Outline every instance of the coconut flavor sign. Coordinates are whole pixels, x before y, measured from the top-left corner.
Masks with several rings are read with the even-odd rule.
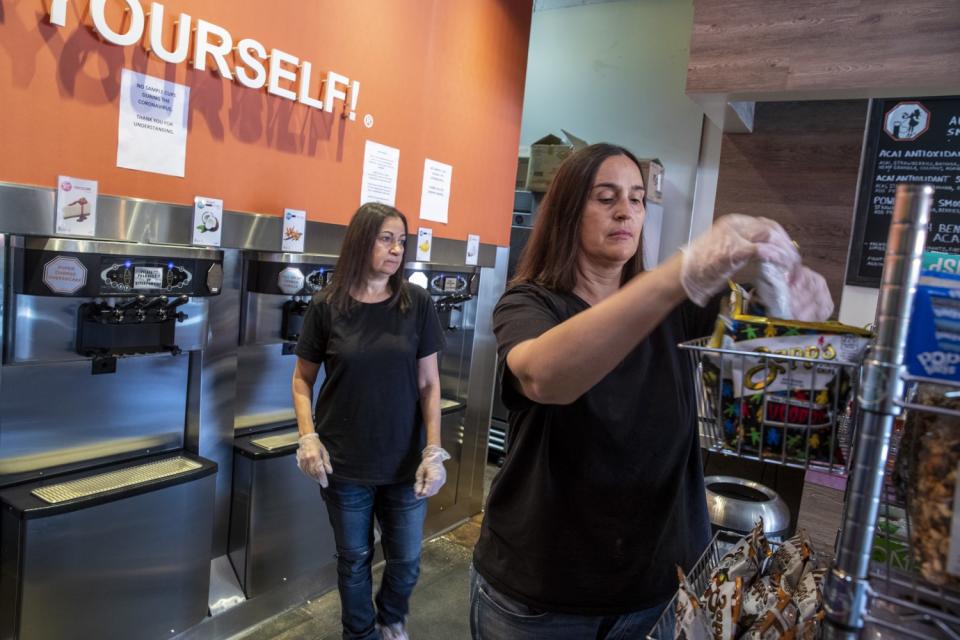
[[[221,246],[221,236],[223,221],[223,201],[219,199],[202,197],[195,197],[192,244],[196,245],[217,247]]]

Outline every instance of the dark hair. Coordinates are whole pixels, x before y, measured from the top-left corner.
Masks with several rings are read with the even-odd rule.
[[[616,145],[600,143],[588,146],[575,152],[562,163],[537,211],[537,216],[531,236],[522,253],[510,286],[521,283],[533,283],[556,291],[571,292],[576,284],[580,243],[581,218],[600,166],[607,158],[624,155],[640,167],[640,162],[629,150]],[[637,253],[622,267],[621,286],[643,270],[642,231]]]
[[[347,228],[331,284],[324,291],[327,301],[341,312],[347,312],[355,303],[349,292],[363,286],[370,268],[371,255],[383,222],[386,218],[393,217],[398,218],[403,222],[405,236],[408,231],[407,219],[398,209],[384,204],[376,203],[366,203],[355,212]],[[411,300],[404,278],[404,265],[406,261],[406,246],[400,268],[389,278],[388,285],[391,291],[390,306],[397,305],[403,314],[410,308]]]

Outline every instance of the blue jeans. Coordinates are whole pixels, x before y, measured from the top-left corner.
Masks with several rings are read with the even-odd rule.
[[[471,600],[470,623],[473,640],[636,640],[645,638],[659,618],[667,603],[622,615],[594,616],[547,612],[532,608],[493,589],[471,565],[470,571],[471,587]]]
[[[328,487],[321,491],[326,504],[337,547],[338,587],[341,601],[343,636],[345,640],[380,640],[375,624],[387,625],[404,621],[409,609],[409,600],[419,576],[419,566],[426,501],[415,496],[412,483],[372,486],[341,482],[331,479]],[[371,600],[372,582],[371,568],[374,551],[374,515],[380,524],[382,545],[386,563],[381,585],[376,595],[376,614]]]

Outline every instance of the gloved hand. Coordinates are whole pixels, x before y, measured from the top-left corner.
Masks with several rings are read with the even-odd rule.
[[[443,461],[450,459],[450,455],[441,447],[436,445],[429,445],[422,450],[422,460],[416,472],[414,489],[416,497],[423,498],[428,498],[437,494],[447,479]]]
[[[712,296],[724,289],[728,280],[749,265],[764,262],[774,263],[788,272],[793,272],[800,264],[799,253],[782,227],[777,223],[769,219],[738,214],[731,214],[719,218],[709,230],[682,249],[681,283],[690,300],[700,306],[705,306]]]
[[[325,488],[328,486],[327,474],[332,473],[332,468],[329,455],[316,433],[300,436],[296,457],[297,465],[302,472]]]
[[[788,285],[789,298],[793,315],[793,319],[811,322],[821,322],[827,320],[833,312],[834,306],[827,284],[823,276],[805,266],[801,266],[790,274]]]

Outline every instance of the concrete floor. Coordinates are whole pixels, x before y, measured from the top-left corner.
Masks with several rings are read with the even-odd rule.
[[[424,544],[421,561],[421,575],[411,600],[411,613],[406,623],[411,638],[422,640],[434,638],[448,640],[469,639],[469,599],[468,568],[480,526],[481,515],[453,531]],[[341,636],[339,596],[336,590],[268,620],[253,629],[238,636],[233,640],[339,640]],[[379,585],[382,569],[382,565],[374,568],[374,584]]]
[[[468,571],[474,547],[479,536],[482,513],[459,527],[424,544],[421,559],[421,574],[411,600],[411,613],[407,621],[408,633],[416,640],[452,640],[469,639],[469,592]],[[339,594],[334,590],[319,598],[275,616],[236,636],[230,640],[340,640],[341,635]],[[490,484],[498,469],[496,465],[486,464],[484,495],[488,495]],[[381,565],[374,568],[373,574],[375,589],[380,583],[383,569]]]
[[[421,576],[411,601],[411,613],[407,622],[410,637],[416,640],[469,640],[469,596],[468,569],[482,519],[481,514],[458,528],[424,544],[421,563]],[[341,636],[339,596],[335,590],[317,599],[278,615],[236,636],[232,640],[339,640]],[[842,491],[806,483],[797,526],[807,529],[817,550],[825,561],[832,557],[832,546],[840,520],[842,504]],[[488,464],[486,488],[498,468]],[[382,566],[374,568],[374,584],[378,585],[383,571]]]

